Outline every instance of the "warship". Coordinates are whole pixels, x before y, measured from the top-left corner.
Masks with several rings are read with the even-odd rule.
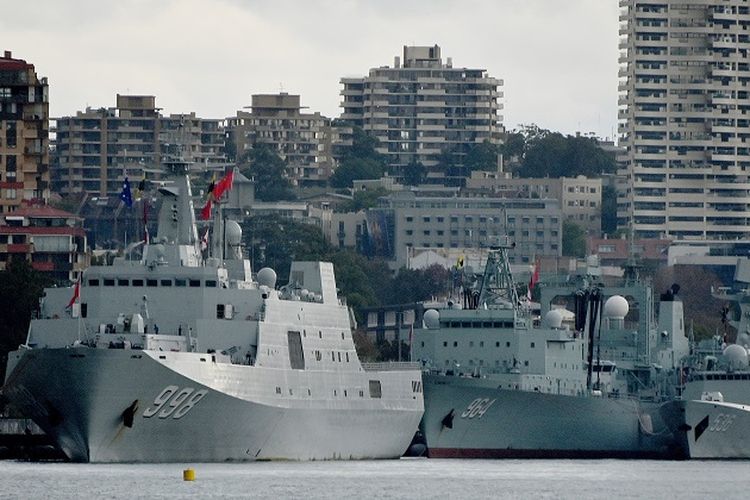
[[[333,265],[326,262],[292,262],[288,285],[277,288],[275,271],[266,267],[253,274],[249,260],[243,259],[241,227],[236,222],[222,218],[220,203],[213,218],[209,248],[202,248],[194,214],[188,163],[174,162],[164,167],[173,175],[158,190],[161,200],[156,237],[143,242],[139,259],[117,258],[112,265],[86,268],[73,288],[46,288],[24,345],[10,353],[3,392],[13,406],[34,420],[71,460],[86,462],[150,462],[366,459],[399,458],[411,441],[424,411],[420,367],[407,363],[361,364],[352,339],[350,313],[344,298],[338,296]]]
[[[674,378],[679,370],[679,361],[689,350],[682,317],[682,303],[676,295],[676,287],[662,297],[657,329],[650,288],[633,276],[620,287],[600,287],[590,275],[574,295],[574,324],[566,324],[564,310],[553,307],[571,296],[572,283],[541,288],[541,318],[536,318],[527,300],[520,300],[506,254],[511,244],[507,241],[490,246],[484,272],[474,286],[463,286],[462,299],[424,312],[423,327],[414,331],[413,355],[424,367],[425,414],[421,428],[430,457],[480,458],[687,458],[683,402],[674,397]],[[639,309],[629,315],[629,303]]]
[[[750,372],[748,360],[748,347],[750,343],[750,294],[747,289],[750,284],[750,260],[739,259],[736,267],[733,285],[712,290],[714,297],[728,302],[722,311],[724,325],[735,327],[737,334],[735,343],[730,343],[727,332],[699,342],[683,363],[683,378],[682,396],[686,403],[686,422],[689,427],[688,441],[691,458],[750,458]],[[729,307],[729,303],[736,304],[735,312]]]

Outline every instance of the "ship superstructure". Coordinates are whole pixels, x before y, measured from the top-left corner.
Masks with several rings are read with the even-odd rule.
[[[288,459],[294,460],[388,458],[399,457],[407,448],[423,413],[421,373],[413,364],[361,364],[352,339],[348,307],[337,294],[333,265],[325,262],[293,262],[288,285],[277,288],[275,271],[264,267],[254,276],[249,261],[242,258],[240,225],[215,212],[210,249],[202,248],[196,227],[187,164],[174,162],[172,180],[158,189],[162,199],[157,236],[143,244],[141,259],[117,258],[112,266],[94,266],[85,271],[74,288],[45,290],[37,317],[32,320],[26,344],[10,354],[4,392],[12,404],[31,417],[52,437],[71,460],[98,462],[147,462]]]
[[[424,312],[424,327],[415,331],[414,357],[425,366],[425,415],[422,428],[430,457],[632,457],[683,458],[687,452],[682,425],[682,402],[670,400],[667,380],[676,375],[680,357],[687,346],[681,315],[681,301],[672,295],[660,312],[661,328],[669,333],[659,336],[650,306],[641,314],[645,325],[641,328],[627,322],[629,303],[637,292],[645,305],[650,298],[650,288],[634,283],[613,292],[589,279],[585,287],[573,288],[569,285],[542,288],[542,325],[536,325],[529,303],[519,298],[507,261],[508,244],[490,247],[487,264],[477,290],[463,290],[462,295],[468,299]],[[564,310],[553,308],[557,298],[573,296],[574,324],[566,324]],[[675,358],[675,364],[658,364]],[[639,349],[650,354],[639,357]],[[647,342],[653,349],[640,346]]]

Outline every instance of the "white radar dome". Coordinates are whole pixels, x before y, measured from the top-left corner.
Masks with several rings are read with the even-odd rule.
[[[736,343],[747,348],[748,347],[750,347],[750,334],[746,333],[742,333],[737,336],[737,338]]]
[[[544,317],[544,321],[547,327],[552,328],[560,328],[562,324],[563,318],[563,313],[558,310],[554,309],[547,312]]]
[[[226,238],[227,244],[234,247],[240,245],[242,236],[242,230],[240,226],[236,221],[232,220],[227,220],[225,226]]]
[[[740,345],[736,344],[731,344],[724,349],[723,353],[729,364],[731,369],[744,369],[748,368],[748,354],[746,349]]]
[[[274,270],[270,268],[266,267],[259,270],[257,274],[257,280],[259,285],[274,289],[276,284],[277,276]]]
[[[425,325],[428,329],[435,329],[439,328],[440,316],[439,312],[434,309],[428,309],[423,316],[423,321]]]
[[[607,300],[604,306],[604,310],[603,311],[605,316],[611,318],[616,318],[620,319],[625,317],[628,313],[629,307],[627,300],[623,297],[619,295],[614,295]]]

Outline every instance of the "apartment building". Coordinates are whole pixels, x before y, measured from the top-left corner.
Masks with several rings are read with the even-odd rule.
[[[19,259],[28,261],[35,270],[43,272],[59,283],[67,284],[75,280],[77,273],[88,266],[87,239],[83,226],[83,219],[72,214],[45,205],[23,204],[13,212],[0,215],[0,270],[4,270],[9,262]]]
[[[199,118],[194,113],[163,116],[154,96],[117,94],[115,108],[88,108],[71,116],[56,118],[53,178],[53,187],[56,192],[66,195],[84,192],[96,196],[115,196],[121,191],[123,179],[127,176],[133,182],[146,176],[150,181],[161,178],[161,162],[165,156],[175,154],[175,149],[187,161],[203,164],[206,169],[224,170],[225,163],[223,124],[221,120]]]
[[[511,263],[532,263],[536,257],[560,257],[562,253],[562,213],[558,201],[550,199],[494,198],[440,197],[421,197],[410,191],[402,191],[381,199],[382,207],[392,212],[392,242],[395,260],[398,268],[407,264],[409,248],[482,248],[507,235],[516,245],[509,253]]]
[[[38,78],[34,65],[22,59],[13,58],[11,51],[5,51],[0,60],[0,214],[14,211],[25,201],[37,200],[47,201],[50,193],[48,83],[46,77]]]
[[[462,167],[464,157],[473,146],[486,140],[495,143],[499,143],[502,130],[502,117],[498,113],[502,108],[502,80],[489,76],[486,70],[454,67],[451,58],[442,59],[440,46],[403,46],[403,59],[395,57],[393,67],[385,66],[371,69],[366,77],[342,78],[342,120],[360,127],[380,141],[379,151],[387,156],[390,165],[402,175],[411,164],[419,163],[428,168],[430,181],[461,185],[468,174]],[[450,169],[445,164],[445,157],[450,159]]]
[[[620,156],[621,171],[627,181],[618,197],[618,225],[632,228],[636,238],[706,239],[711,240],[746,239],[750,237],[750,77],[750,3],[746,0],[662,0],[656,1],[620,0],[620,136],[626,152]]]
[[[278,94],[260,94],[252,95],[251,111],[238,111],[236,117],[227,119],[227,134],[234,146],[238,160],[257,144],[268,144],[287,164],[287,174],[294,185],[304,187],[325,185],[335,166],[333,153],[338,144],[351,144],[351,127],[333,127],[330,119],[317,112],[312,113],[304,112],[299,95],[293,95],[282,92]]]
[[[507,173],[492,171],[473,171],[467,182],[466,187],[468,191],[490,191],[507,197],[538,198],[552,198],[559,202],[564,220],[576,223],[591,236],[597,236],[601,233],[602,179],[579,176],[572,178],[510,178]]]

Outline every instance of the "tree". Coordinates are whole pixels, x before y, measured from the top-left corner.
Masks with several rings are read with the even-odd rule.
[[[579,136],[565,136],[559,133],[535,131],[533,136],[526,139],[526,150],[519,173],[522,177],[533,178],[541,178],[546,177],[555,178],[582,175],[589,177],[597,177],[604,173],[610,173],[616,171],[616,161],[610,154],[600,148],[596,140],[592,138]]]
[[[352,187],[354,180],[376,179],[381,177],[385,172],[386,158],[376,150],[379,144],[378,139],[369,135],[358,127],[353,127],[352,136],[352,145],[347,147],[343,151],[340,163],[330,180],[331,186],[339,188]]]
[[[367,190],[363,190],[355,192],[351,200],[348,200],[340,204],[336,209],[337,212],[356,212],[358,211],[376,207],[378,203],[378,199],[383,196],[387,195],[387,191],[383,188],[376,188],[378,189]]]
[[[7,354],[25,342],[32,313],[38,309],[39,299],[43,293],[44,287],[52,285],[52,280],[44,274],[34,270],[26,260],[14,259],[8,263],[7,268],[0,273],[0,369],[0,373],[5,373],[5,365]]]
[[[464,163],[465,167],[471,172],[478,170],[495,170],[497,166],[499,147],[488,140],[475,145],[470,149],[465,158]]]
[[[403,174],[403,181],[406,185],[415,186],[423,183],[426,179],[428,170],[422,163],[414,160],[405,167]]]
[[[575,223],[570,221],[563,221],[562,250],[564,256],[584,258],[586,253],[586,246],[585,233],[583,229]]]
[[[358,180],[377,179],[383,176],[385,170],[383,165],[378,161],[368,158],[360,158],[348,157],[343,159],[330,179],[331,186],[337,188],[352,188],[354,180]]]
[[[602,232],[614,237],[617,230],[617,194],[615,189],[611,186],[605,186],[602,190],[601,220],[602,226]]]
[[[242,157],[239,167],[244,176],[255,178],[255,197],[262,201],[290,200],[295,198],[292,187],[287,175],[287,165],[270,146],[262,143],[258,143]]]

